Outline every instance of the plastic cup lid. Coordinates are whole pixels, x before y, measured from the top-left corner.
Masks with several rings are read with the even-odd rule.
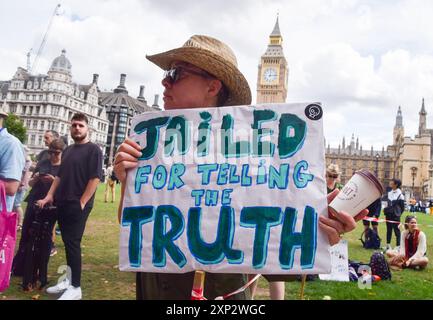
[[[369,180],[374,184],[381,195],[384,193],[384,190],[382,185],[375,175],[365,169],[361,169],[361,170],[355,172],[355,173],[360,175]]]

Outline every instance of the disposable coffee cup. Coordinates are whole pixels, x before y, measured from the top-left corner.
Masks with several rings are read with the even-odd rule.
[[[363,169],[356,172],[329,205],[333,209],[337,212],[345,212],[352,216],[355,216],[376,200],[382,196],[384,190],[381,184],[375,176],[367,170]]]

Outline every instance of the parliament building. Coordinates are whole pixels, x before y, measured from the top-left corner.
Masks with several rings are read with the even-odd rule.
[[[407,200],[412,196],[420,200],[433,199],[433,167],[432,163],[433,155],[433,129],[427,129],[425,102],[423,98],[419,118],[419,133],[413,138],[404,135],[403,117],[401,107],[398,108],[393,135],[393,144],[378,150],[363,147],[358,138],[353,135],[348,142],[344,136],[338,147],[332,147],[325,142],[325,150],[326,166],[332,163],[338,164],[341,172],[341,183],[345,184],[357,170],[365,168],[369,170],[377,176],[386,190],[391,179],[397,178],[402,181],[402,189]],[[261,57],[258,68],[257,87],[257,104],[268,103],[285,103],[288,92],[288,85],[289,67],[283,51],[283,38],[280,30],[278,16],[273,30],[270,35],[267,50]]]
[[[99,145],[104,154],[104,164],[110,163],[118,146],[129,133],[132,116],[146,111],[159,110],[157,94],[153,104],[149,105],[143,95],[144,86],[140,86],[140,94],[135,98],[130,96],[126,87],[126,74],[121,75],[119,84],[115,90],[103,93],[98,86],[98,75],[94,74],[91,84],[77,84],[72,81],[71,64],[64,49],[60,55],[54,59],[46,75],[34,75],[20,66],[10,81],[0,81],[0,107],[5,111],[18,115],[24,122],[28,135],[27,144],[34,155],[45,148],[43,137],[45,130],[54,130],[69,138],[69,125],[72,115],[76,112],[83,112],[88,116],[91,135],[91,140]],[[353,135],[348,142],[344,136],[338,146],[325,145],[326,165],[334,163],[339,165],[341,173],[341,183],[345,184],[358,169],[367,168],[377,176],[385,188],[394,177],[402,180],[402,189],[407,199],[412,196],[420,200],[433,199],[433,129],[427,129],[427,115],[424,98],[419,115],[419,133],[413,138],[404,135],[403,114],[401,107],[398,108],[393,134],[393,144],[378,150],[363,147],[358,138]],[[285,103],[288,93],[289,66],[283,51],[283,40],[278,18],[269,37],[268,45],[259,62],[257,80],[257,104],[268,103]]]

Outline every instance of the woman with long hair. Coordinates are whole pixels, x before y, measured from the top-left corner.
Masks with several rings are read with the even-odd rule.
[[[426,255],[427,249],[427,242],[425,233],[420,230],[418,226],[416,217],[411,215],[406,217],[404,226],[405,230],[401,233],[401,245],[399,251],[388,251],[387,254],[390,259],[390,265],[399,268],[409,268],[424,269],[428,263],[428,259]]]

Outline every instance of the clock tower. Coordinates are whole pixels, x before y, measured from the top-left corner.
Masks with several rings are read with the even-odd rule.
[[[289,72],[286,59],[285,58],[282,45],[283,39],[280,32],[278,16],[277,17],[276,24],[269,38],[269,43],[266,52],[261,56],[261,60],[258,69],[257,92],[257,104],[268,103],[282,103],[286,101],[288,76]]]

